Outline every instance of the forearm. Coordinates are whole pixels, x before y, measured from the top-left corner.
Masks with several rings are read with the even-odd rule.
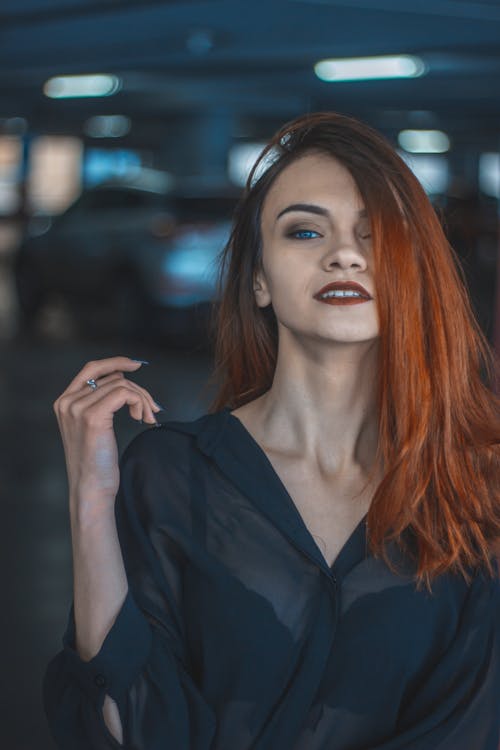
[[[113,507],[103,513],[85,517],[75,509],[82,505],[70,501],[70,511],[73,558],[74,610],[76,637],[76,649],[80,657],[85,661],[89,661],[98,653],[122,606],[127,594],[128,586],[116,525]],[[106,695],[103,711],[105,722],[109,730],[118,741],[122,743],[122,729],[117,706],[110,697]]]
[[[76,511],[70,513],[73,556],[74,609],[76,632],[76,648],[81,658],[88,661],[97,654],[119,611],[126,597],[128,585],[114,515],[113,507],[103,513],[90,517],[84,517]]]

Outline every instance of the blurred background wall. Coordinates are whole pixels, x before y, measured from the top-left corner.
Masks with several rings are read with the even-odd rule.
[[[213,299],[217,255],[227,238],[231,214],[249,167],[266,139],[284,122],[307,111],[334,110],[359,117],[386,134],[414,170],[440,215],[465,273],[477,317],[489,341],[500,350],[498,231],[500,184],[500,3],[495,0],[422,0],[293,0],[273,2],[166,2],[151,0],[2,0],[0,7],[0,337],[1,523],[3,565],[1,747],[6,750],[53,750],[41,705],[41,679],[48,660],[58,651],[71,601],[72,572],[64,459],[52,403],[87,360],[122,354],[151,361],[132,377],[166,407],[162,419],[193,419],[205,411],[212,392],[207,386],[212,354],[206,328]],[[115,423],[121,450],[142,427],[120,412]]]

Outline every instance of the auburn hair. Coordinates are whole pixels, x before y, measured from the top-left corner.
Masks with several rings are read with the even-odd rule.
[[[367,542],[371,552],[395,571],[384,544],[391,540],[415,562],[417,588],[425,584],[430,592],[432,579],[446,571],[460,572],[468,583],[474,570],[480,566],[495,578],[495,557],[500,551],[500,397],[494,392],[499,363],[473,312],[464,271],[421,184],[389,142],[379,132],[353,118],[330,111],[303,115],[284,125],[264,148],[252,170],[234,215],[231,237],[219,256],[217,291],[211,323],[214,367],[209,383],[218,385],[208,410],[210,414],[228,406],[233,409],[257,398],[271,387],[277,359],[278,329],[272,305],[261,309],[256,303],[253,288],[254,271],[262,265],[261,212],[267,193],[278,175],[290,164],[308,152],[319,152],[338,160],[352,175],[370,217],[374,259],[375,298],[380,326],[377,398],[379,432],[376,465],[381,461],[385,472],[372,500],[367,517]]]

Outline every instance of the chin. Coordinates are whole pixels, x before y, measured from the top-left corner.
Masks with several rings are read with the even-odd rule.
[[[296,325],[297,321],[278,321],[279,337],[285,337],[290,336],[296,339],[313,339],[317,341],[344,344],[361,344],[378,339],[380,335],[378,327],[373,325],[373,321],[365,326],[352,323],[348,324],[346,320],[344,325],[336,323],[332,325],[332,321],[321,321],[319,326],[317,321],[311,321],[310,327],[304,328],[304,321],[301,321],[302,325]]]
[[[326,327],[323,330],[316,328],[316,333],[323,338],[327,338],[328,340],[346,343],[360,343],[375,339],[379,337],[379,332],[370,327],[365,330],[359,328],[359,326],[355,328],[343,327],[337,327],[334,329]]]

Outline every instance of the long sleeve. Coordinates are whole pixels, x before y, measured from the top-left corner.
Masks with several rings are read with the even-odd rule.
[[[169,508],[169,487],[164,481],[175,468],[167,456],[161,457],[151,448],[152,430],[138,435],[126,449],[120,462],[120,486],[115,505],[115,517],[129,585],[127,596],[98,654],[88,662],[82,661],[75,649],[75,625],[72,605],[66,631],[63,637],[63,648],[48,665],[43,682],[44,707],[56,745],[64,750],[106,750],[124,747],[136,750],[204,750],[210,747],[216,726],[214,713],[204,700],[191,677],[185,650],[182,593],[183,554],[174,540],[176,520]],[[124,734],[124,745],[119,745],[105,726],[102,709],[106,692],[117,702]]]

